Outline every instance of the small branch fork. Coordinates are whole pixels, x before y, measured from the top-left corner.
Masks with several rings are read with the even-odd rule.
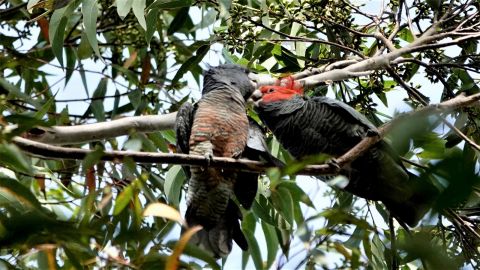
[[[397,123],[413,117],[419,117],[452,111],[461,107],[477,105],[480,100],[480,93],[470,96],[460,95],[452,99],[439,104],[426,106],[418,110],[403,114],[379,128],[378,136],[366,137],[346,153],[337,159],[338,167],[332,166],[326,164],[318,165],[309,165],[297,173],[303,175],[329,175],[338,173],[339,169],[354,160],[365,152],[370,147],[382,139],[391,129]],[[136,162],[143,163],[161,163],[232,168],[244,171],[257,172],[263,172],[271,166],[261,162],[242,159],[215,157],[211,160],[207,159],[203,156],[179,154],[124,151],[105,151],[101,159],[107,161],[120,162],[126,158],[130,158]],[[52,159],[72,159],[79,160],[83,159],[94,150],[56,146],[20,137],[16,137],[12,140],[19,148],[35,156]],[[173,125],[172,114],[156,116],[156,123],[162,123],[162,129],[170,129]],[[156,125],[155,128],[149,129],[145,127],[139,127],[145,132],[149,132],[160,131]],[[137,121],[137,123],[142,123],[142,121]],[[88,129],[88,127],[83,127],[83,129]],[[65,126],[64,130],[69,128]],[[75,129],[78,127],[69,127]]]

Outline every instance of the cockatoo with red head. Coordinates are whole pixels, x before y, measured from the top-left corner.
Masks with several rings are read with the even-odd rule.
[[[252,95],[257,113],[262,121],[273,133],[284,148],[296,158],[319,154],[328,154],[334,158],[343,155],[367,136],[376,136],[378,132],[375,126],[356,110],[341,101],[322,96],[309,98],[304,95],[302,85],[291,77],[287,77],[280,80],[274,85],[261,87]],[[340,174],[346,176],[350,182],[343,189],[355,195],[371,200],[381,201],[397,219],[411,226],[416,225],[429,209],[438,194],[438,190],[429,182],[420,179],[406,169],[396,153],[385,141],[381,140],[351,163],[341,169]]]

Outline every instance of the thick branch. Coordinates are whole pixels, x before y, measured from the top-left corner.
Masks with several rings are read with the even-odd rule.
[[[263,172],[271,166],[258,161],[254,161],[245,159],[238,159],[219,157],[214,157],[210,160],[204,156],[167,153],[139,152],[128,151],[105,151],[100,160],[116,162],[121,162],[128,157],[138,163],[159,163],[187,165],[206,166],[226,168],[233,168],[244,171],[255,172]],[[33,155],[48,159],[75,160],[81,160],[94,151],[89,149],[60,147],[34,141],[19,137],[15,137],[13,141],[19,148]],[[311,175],[333,174],[336,168],[326,165],[311,165],[302,170],[300,174]]]
[[[164,115],[146,116],[128,117],[113,121],[91,124],[75,126],[60,126],[49,128],[39,128],[35,134],[31,133],[27,134],[27,138],[39,142],[58,145],[67,144],[73,144],[89,142],[128,134],[133,130],[146,133],[172,129],[174,125],[176,113],[172,113]],[[412,113],[418,114],[422,113],[427,115],[439,112],[443,112],[453,110],[460,107],[468,106],[480,99],[479,93],[468,97],[461,95],[442,103],[424,107]]]
[[[83,125],[71,126],[58,126],[46,128],[39,128],[27,134],[27,138],[40,142],[57,145],[68,144],[75,144],[101,140],[128,134],[132,131],[143,132],[155,132],[155,131],[172,129],[174,127],[176,112],[163,115],[155,115],[128,117],[110,121]]]
[[[144,163],[161,163],[218,167],[227,168],[234,168],[240,170],[255,172],[264,172],[269,166],[261,162],[248,160],[216,157],[211,161],[202,156],[164,153],[156,153],[125,151],[105,151],[102,160],[119,162],[126,158],[130,158],[137,162]],[[404,114],[381,127],[378,136],[367,137],[346,153],[337,159],[340,168],[351,162],[361,155],[369,148],[383,138],[397,122],[402,121],[411,117],[425,116],[437,113],[449,111],[459,108],[473,105],[480,100],[480,93],[469,96],[460,95],[452,99],[439,104],[426,106],[421,109]],[[23,150],[34,155],[46,158],[59,159],[83,159],[93,150],[74,148],[68,148],[50,145],[33,141],[19,137],[14,137],[13,142]],[[317,175],[334,174],[338,172],[334,167],[325,164],[323,165],[308,165],[297,174],[310,175]]]

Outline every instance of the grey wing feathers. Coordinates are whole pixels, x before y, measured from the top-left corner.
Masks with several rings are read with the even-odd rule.
[[[249,127],[248,134],[247,147],[248,147],[255,150],[262,151],[267,151],[267,146],[264,139],[264,132],[261,127],[257,124],[255,120],[249,118]]]
[[[177,113],[175,125],[175,130],[177,141],[176,149],[177,147],[177,152],[187,154],[189,153],[189,141],[192,127],[193,123],[194,115],[196,109],[195,106],[188,102],[185,102],[180,108]]]
[[[243,156],[253,160],[260,160],[260,158],[264,159],[268,163],[277,167],[283,167],[285,164],[281,161],[275,157],[270,154],[265,138],[265,130],[254,120],[249,117],[249,130],[247,144]]]
[[[189,154],[189,141],[195,113],[196,109],[196,105],[192,105],[190,102],[185,102],[180,108],[177,113],[174,130],[176,134],[176,149],[178,153]],[[182,166],[186,176],[189,179],[191,175],[190,171],[189,166]]]
[[[265,133],[262,127],[258,123],[249,117],[249,134],[246,147],[241,157],[253,160],[263,160],[269,164],[279,167],[283,167],[285,164],[281,161],[270,154],[265,139]],[[237,198],[240,203],[244,208],[249,209],[254,201],[257,192],[258,184],[258,173],[254,173],[239,171],[237,174],[237,182],[234,187],[234,191]]]
[[[329,107],[336,112],[341,115],[364,126],[373,132],[377,132],[377,128],[363,115],[348,105],[340,101],[326,97],[316,97],[312,99],[316,102],[321,103]]]

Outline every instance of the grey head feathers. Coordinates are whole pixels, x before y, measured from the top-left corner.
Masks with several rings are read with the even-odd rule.
[[[255,89],[248,76],[250,72],[249,70],[241,66],[233,64],[225,64],[215,67],[211,68],[204,73],[204,86],[202,90],[202,95],[215,90],[224,90],[238,91],[246,101],[255,90]]]

